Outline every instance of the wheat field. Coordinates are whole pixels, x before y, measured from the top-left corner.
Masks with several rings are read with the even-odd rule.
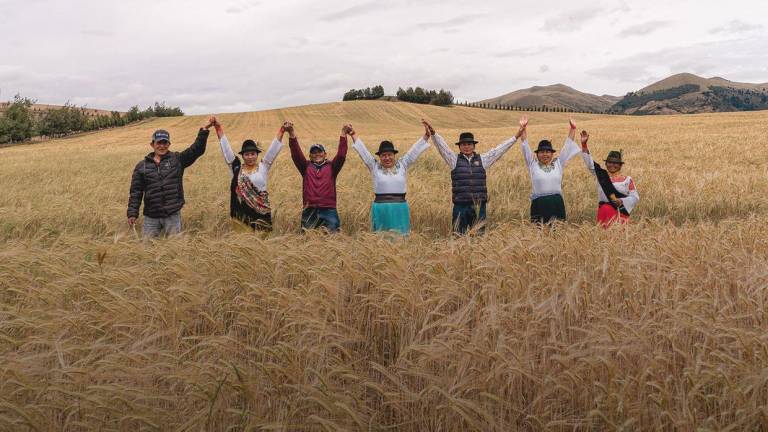
[[[131,169],[148,151],[152,130],[168,128],[176,151],[191,143],[204,117],[168,118],[71,138],[0,149],[0,431],[227,431],[362,430],[379,431],[768,430],[768,197],[767,112],[658,117],[574,115],[579,127],[590,131],[592,152],[600,159],[611,149],[624,149],[626,173],[634,177],[642,199],[630,225],[604,230],[595,226],[596,186],[578,157],[565,168],[564,192],[569,222],[546,230],[527,224],[530,184],[517,146],[490,170],[489,230],[483,237],[453,238],[450,234],[450,182],[448,169],[433,147],[415,165],[408,180],[413,234],[405,240],[370,234],[368,213],[373,194],[369,174],[352,148],[338,180],[341,235],[299,234],[301,179],[284,148],[269,178],[276,230],[267,236],[234,230],[228,218],[228,172],[213,133],[206,154],[185,174],[184,235],[144,245],[124,224]],[[219,116],[236,150],[246,137],[268,142],[284,120],[294,121],[303,148],[320,141],[334,154],[341,124],[351,122],[371,150],[388,138],[404,151],[422,134],[418,119],[427,118],[450,143],[464,130],[475,132],[481,152],[514,134],[519,113],[456,107],[446,108],[387,102],[349,102]],[[568,128],[565,113],[529,113],[531,145],[547,137],[560,149]]]

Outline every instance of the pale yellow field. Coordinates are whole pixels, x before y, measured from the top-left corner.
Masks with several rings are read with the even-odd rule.
[[[575,116],[580,127],[591,131],[593,154],[602,159],[609,149],[622,149],[642,198],[631,225],[605,231],[594,226],[596,187],[579,158],[567,165],[564,186],[569,222],[551,232],[527,224],[530,185],[517,146],[490,170],[489,232],[482,238],[450,238],[450,184],[448,168],[431,148],[411,171],[409,191],[414,234],[406,240],[391,240],[369,233],[368,213],[373,191],[368,173],[352,149],[338,180],[343,235],[300,235],[301,181],[285,148],[269,179],[276,229],[269,237],[233,231],[228,216],[228,173],[213,133],[206,154],[185,174],[184,236],[144,246],[124,225],[131,168],[148,152],[151,131],[167,127],[178,151],[191,143],[203,117],[162,119],[96,134],[0,150],[0,430],[443,430],[768,430],[768,246],[768,157],[766,150],[768,112],[664,117]],[[294,121],[304,149],[317,140],[335,150],[341,124],[351,122],[372,150],[386,137],[404,151],[422,134],[418,119],[427,117],[450,143],[464,130],[474,131],[481,151],[513,135],[519,113],[455,107],[445,108],[385,102],[354,102],[219,116],[237,150],[245,137],[268,143],[284,119]],[[546,136],[560,148],[567,132],[567,113],[529,113],[531,145]]]

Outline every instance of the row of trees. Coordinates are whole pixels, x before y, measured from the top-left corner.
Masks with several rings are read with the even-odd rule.
[[[454,98],[451,92],[442,89],[438,90],[427,90],[420,87],[408,87],[407,89],[399,88],[396,94],[396,98],[401,101],[414,103],[427,104],[446,106],[454,104]],[[346,92],[343,96],[343,101],[360,100],[373,100],[383,98],[385,95],[384,87],[380,85],[375,86],[362,89],[352,89]]]
[[[480,103],[465,102],[458,103],[458,105],[471,107],[500,110],[522,111],[537,112],[577,112],[582,113],[603,114],[609,112],[601,112],[586,110],[579,110],[563,106],[549,106],[545,105],[537,106],[520,106],[500,104]]]
[[[454,98],[451,92],[441,89],[439,91],[433,90],[426,90],[420,87],[408,87],[407,89],[399,88],[396,94],[397,99],[402,101],[414,103],[438,105],[443,106],[452,105],[454,101]]]
[[[78,107],[69,103],[59,108],[37,111],[32,108],[36,101],[17,94],[13,100],[9,102],[5,111],[0,114],[0,143],[17,142],[27,141],[34,136],[53,137],[59,137],[81,132],[90,131],[122,126],[148,118],[157,117],[184,116],[183,111],[178,107],[170,107],[158,102],[143,110],[134,105],[125,115],[113,110],[108,114],[96,114],[84,107]]]
[[[385,95],[383,86],[377,84],[376,86],[363,89],[352,89],[345,93],[343,97],[343,101],[358,100],[373,100],[381,98]]]

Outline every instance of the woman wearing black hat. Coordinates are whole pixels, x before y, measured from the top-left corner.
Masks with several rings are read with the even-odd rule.
[[[563,168],[570,159],[579,153],[579,146],[574,142],[576,127],[574,121],[570,119],[570,130],[560,157],[554,158],[555,150],[549,140],[540,141],[534,157],[529,147],[525,131],[521,148],[530,176],[532,185],[530,217],[533,223],[547,223],[557,220],[566,220],[565,206],[562,196],[562,184]]]
[[[428,140],[430,136],[429,128],[424,123],[425,131],[424,136],[419,139],[402,158],[396,158],[398,151],[390,141],[382,141],[376,154],[379,158],[378,163],[350,126],[350,134],[354,141],[353,147],[358,153],[363,162],[368,168],[372,175],[375,198],[371,208],[372,231],[392,231],[407,235],[410,230],[410,213],[408,204],[406,200],[407,182],[407,170],[429,146]]]
[[[230,216],[254,230],[270,231],[272,227],[271,211],[267,189],[268,172],[282,147],[282,140],[288,121],[282,126],[261,161],[258,160],[261,150],[257,143],[249,139],[244,141],[239,153],[242,158],[242,162],[234,153],[220,123],[216,121],[214,125],[220,141],[221,148],[224,158],[230,169],[232,176],[230,187],[231,194],[230,203]]]
[[[588,147],[589,134],[585,131],[581,131],[582,157],[587,168],[596,178],[599,203],[597,214],[598,223],[602,226],[607,228],[615,222],[625,223],[629,220],[630,214],[640,199],[632,178],[621,174],[621,170],[624,163],[621,151],[610,151],[605,161],[606,166],[604,170],[591,156]]]

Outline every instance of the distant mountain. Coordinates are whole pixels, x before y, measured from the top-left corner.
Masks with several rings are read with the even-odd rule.
[[[689,73],[681,73],[669,77],[648,86],[636,92],[629,93],[611,107],[610,112],[641,115],[745,111],[768,109],[768,83],[760,84],[742,83],[730,81],[719,77],[705,78]]]
[[[530,88],[514,91],[495,98],[488,99],[478,102],[493,105],[503,105],[528,108],[545,106],[550,107],[564,107],[575,111],[602,112],[607,110],[622,98],[608,95],[599,96],[587,93],[581,92],[563,84],[555,84],[547,86],[535,86]]]

